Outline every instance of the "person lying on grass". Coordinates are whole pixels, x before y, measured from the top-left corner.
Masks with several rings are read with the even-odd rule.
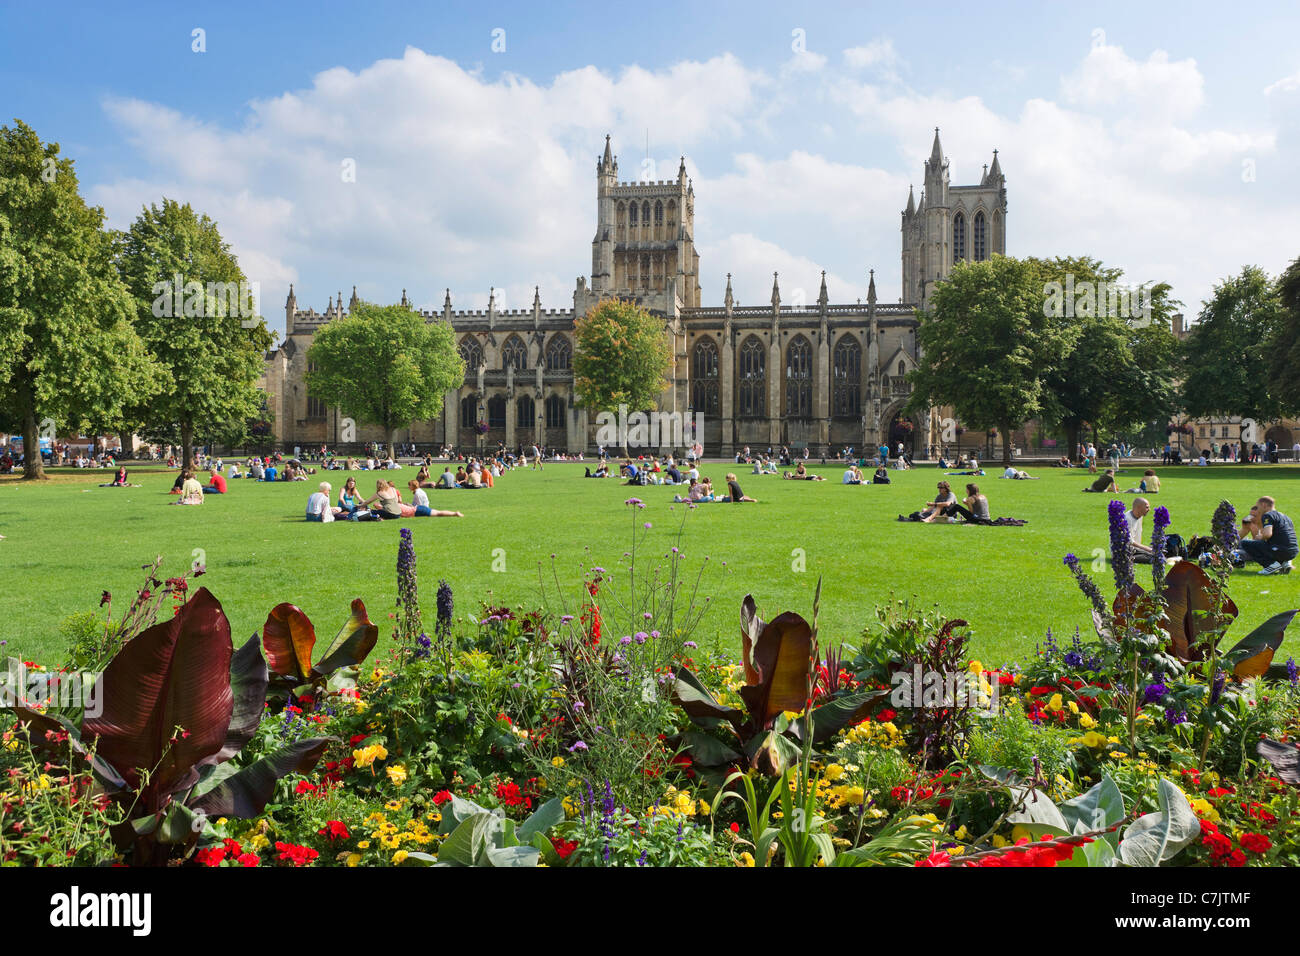
[[[1084,492],[1099,493],[1117,493],[1115,482],[1115,474],[1113,469],[1106,469],[1104,473],[1097,478],[1091,485],[1083,489]]]
[[[1018,470],[1012,466],[1008,466],[1000,477],[1005,479],[1018,480],[1038,480],[1036,476],[1031,476],[1026,472],[1022,470]]]
[[[797,466],[794,473],[786,472],[782,475],[784,479],[817,481],[826,481],[825,477],[808,472],[804,463],[800,462]]]

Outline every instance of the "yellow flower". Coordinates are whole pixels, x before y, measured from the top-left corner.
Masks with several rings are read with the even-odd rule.
[[[392,862],[395,864],[402,864],[408,857],[408,852],[404,850],[399,850],[392,856]]]
[[[969,672],[976,674],[982,674],[984,669],[980,661],[976,660],[972,660],[969,665]]]
[[[373,744],[366,747],[353,751],[354,764],[358,767],[370,767],[378,760],[386,759],[388,755],[386,748],[380,744]]]
[[[1063,699],[1061,693],[1057,693],[1052,695],[1049,701],[1046,709],[1053,712],[1060,711],[1063,705]]]
[[[843,766],[832,762],[825,770],[824,779],[828,781],[834,781],[840,778],[844,774],[845,770]]]
[[[558,768],[564,766],[565,762],[565,758],[561,756],[554,756],[551,761],[551,765]]]
[[[747,852],[741,853],[738,862],[738,866],[745,867],[755,867],[755,860],[751,853]]]
[[[387,776],[394,785],[400,786],[406,782],[407,778],[407,772],[404,766],[400,765],[386,767]]]
[[[364,850],[369,848],[371,844],[369,840],[362,840],[364,841],[359,841],[357,845],[359,849]]]
[[[1098,723],[1090,714],[1084,713],[1079,716],[1079,726],[1086,730],[1089,730],[1096,727]]]
[[[1206,819],[1210,822],[1217,823],[1221,820],[1220,815],[1216,809],[1204,798],[1197,798],[1190,801],[1192,808],[1197,815]]]
[[[346,859],[346,866],[351,867],[355,867],[359,865],[362,859],[361,854],[355,852],[348,855]]]
[[[1068,702],[1068,708],[1072,714],[1078,715],[1079,709],[1078,704],[1072,700]]]
[[[1088,748],[1099,748],[1105,746],[1108,741],[1105,736],[1095,731],[1090,731],[1083,736],[1082,741]]]

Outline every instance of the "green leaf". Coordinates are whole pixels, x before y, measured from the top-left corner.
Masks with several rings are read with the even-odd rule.
[[[1119,845],[1119,860],[1124,866],[1155,867],[1170,860],[1200,835],[1199,822],[1184,794],[1168,780],[1160,778],[1158,791],[1160,811],[1143,815],[1123,831]]]
[[[1234,679],[1242,680],[1265,675],[1284,638],[1286,629],[1298,611],[1290,610],[1273,616],[1261,624],[1223,655],[1224,667],[1230,669]]]
[[[732,764],[742,759],[739,754],[709,734],[689,731],[682,734],[683,751],[688,754],[694,762],[702,766],[714,767]]]
[[[545,838],[544,833],[565,820],[565,814],[562,798],[553,798],[540,806],[518,827],[517,836],[520,843],[527,844],[535,844],[535,837]]]
[[[222,764],[198,783],[188,803],[193,809],[202,811],[210,816],[230,816],[247,819],[259,815],[274,794],[276,783],[288,773],[308,773],[313,769],[334,737],[306,739],[292,743],[242,769],[230,762]]]
[[[1071,833],[1089,832],[1116,825],[1124,819],[1126,813],[1123,796],[1113,779],[1108,774],[1103,776],[1102,780],[1084,793],[1060,804],[1059,809]]]

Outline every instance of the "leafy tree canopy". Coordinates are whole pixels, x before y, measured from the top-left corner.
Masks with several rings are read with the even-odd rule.
[[[582,406],[593,411],[617,412],[620,404],[625,404],[630,411],[654,411],[667,384],[672,361],[671,345],[662,320],[629,301],[609,299],[601,302],[575,325],[575,348],[574,359],[575,391]]]

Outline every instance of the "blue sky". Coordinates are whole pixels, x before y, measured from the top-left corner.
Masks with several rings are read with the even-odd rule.
[[[21,117],[76,160],[83,191],[119,227],[161,195],[187,200],[216,218],[263,295],[263,311],[277,328],[288,283],[295,282],[300,306],[322,308],[338,289],[389,302],[406,290],[417,304],[438,305],[447,286],[457,307],[483,307],[491,286],[508,307],[525,307],[539,285],[545,307],[568,304],[576,276],[588,273],[595,212],[593,163],[611,131],[624,179],[636,177],[648,153],[659,178],[671,178],[683,153],[696,189],[696,234],[705,304],[719,304],[728,271],[742,303],[766,302],[775,269],[786,298],[813,297],[824,268],[833,301],[863,296],[868,268],[875,268],[882,299],[899,296],[899,213],[940,125],[954,183],[975,182],[997,147],[1008,188],[1008,253],[1022,255],[1088,254],[1123,268],[1132,280],[1168,279],[1192,314],[1217,280],[1252,262],[1275,272],[1296,256],[1300,138],[1300,9],[1294,4],[1252,4],[1236,12],[1212,4],[976,4],[965,18],[952,6],[739,4],[252,4],[134,4],[129,12],[91,4],[0,6],[0,75],[4,120]],[[343,183],[338,169],[354,160],[357,182]],[[195,28],[203,29],[206,52],[191,51]]]

